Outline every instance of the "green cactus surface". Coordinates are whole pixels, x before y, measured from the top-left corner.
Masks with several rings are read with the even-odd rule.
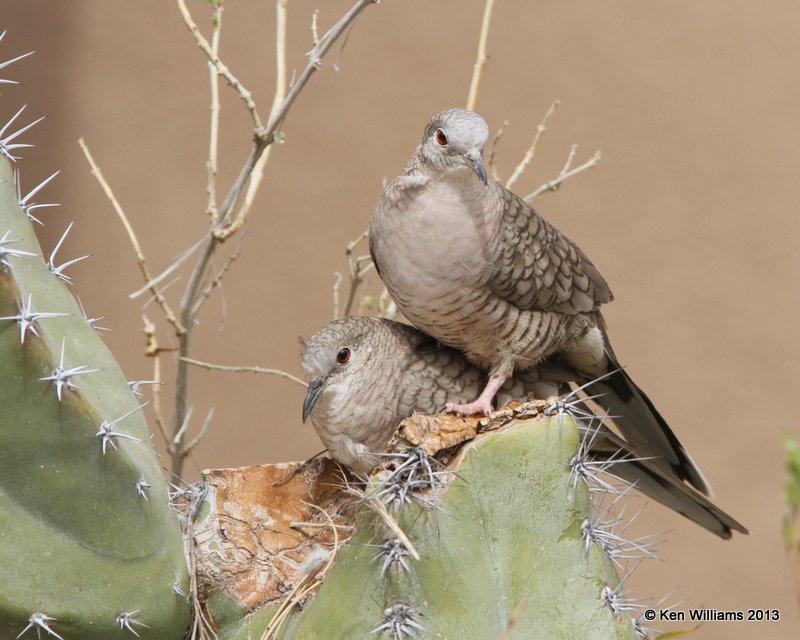
[[[122,371],[62,281],[44,259],[29,219],[18,203],[15,179],[8,161],[0,157],[0,318],[0,377],[0,637],[61,637],[65,640],[128,637],[181,639],[188,624],[188,603],[177,591],[187,592],[188,584],[180,527],[168,503],[166,486],[151,444],[145,419]]]
[[[636,638],[631,619],[620,610],[615,612],[604,603],[603,592],[618,590],[620,578],[613,564],[596,545],[586,543],[580,529],[590,514],[591,504],[587,487],[571,477],[568,463],[577,450],[578,436],[576,424],[568,417],[540,418],[517,422],[466,445],[457,476],[435,509],[412,501],[393,513],[419,555],[419,561],[407,554],[401,563],[384,563],[385,557],[376,558],[377,546],[394,535],[374,512],[365,509],[359,519],[357,532],[348,545],[341,548],[317,595],[301,613],[289,616],[277,636],[284,639],[321,640],[404,637],[483,640],[503,638]],[[215,618],[225,621],[220,628],[222,640],[259,637],[269,617],[261,610],[248,617],[236,616],[231,603],[219,598],[209,603]],[[410,611],[412,623],[392,625]]]

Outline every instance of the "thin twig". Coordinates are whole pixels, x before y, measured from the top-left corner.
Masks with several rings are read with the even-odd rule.
[[[254,128],[257,132],[263,132],[263,125],[257,111],[257,106],[253,100],[252,95],[232,73],[222,61],[202,34],[193,19],[186,5],[184,0],[176,0],[182,17],[187,27],[194,37],[197,44],[217,70],[238,93],[245,104],[253,122]]]
[[[339,272],[335,272],[335,281],[332,288],[333,308],[333,319],[335,320],[341,317],[339,313],[339,291],[341,284],[343,281],[343,275]]]
[[[315,9],[312,15],[311,27],[312,39],[312,46],[317,46],[319,42],[318,23],[319,9]]]
[[[209,147],[207,163],[207,212],[209,221],[213,221],[217,213],[216,192],[216,183],[218,167],[217,161],[220,113],[219,90],[219,72],[213,63],[209,60],[210,92],[211,101],[210,112],[210,124]],[[222,18],[223,2],[219,0],[214,6],[214,12],[212,20],[213,30],[212,34],[211,49],[214,56],[218,57]]]
[[[506,189],[511,189],[512,186],[522,174],[535,155],[538,143],[542,134],[546,131],[546,125],[548,120],[555,110],[559,105],[559,101],[555,100],[550,106],[540,123],[537,126],[537,130],[531,145],[505,185]]]
[[[207,429],[213,417],[214,409],[212,408],[207,415],[203,425],[197,435],[185,447],[182,452],[184,458],[189,456],[194,448],[201,442],[207,431]]]
[[[137,237],[125,213],[107,182],[104,178],[100,169],[94,160],[83,138],[79,138],[78,142],[90,166],[92,173],[97,180],[113,207],[124,227],[133,249],[138,266],[146,283],[151,283],[149,289],[161,308],[167,320],[173,327],[177,335],[185,334],[184,326],[177,319],[166,300],[152,283],[152,279],[148,266]]]
[[[167,267],[159,274],[146,283],[143,287],[129,294],[129,299],[135,299],[159,284],[178,269],[181,264],[193,255],[205,240],[205,236],[185,250]]]
[[[348,296],[346,303],[343,310],[343,316],[350,315],[356,296],[357,291],[359,286],[365,281],[364,276],[375,267],[369,255],[359,257],[355,262],[353,271],[350,278]],[[366,263],[365,267],[361,267],[361,263]]]
[[[293,375],[281,370],[276,369],[264,368],[256,366],[233,366],[219,365],[198,360],[186,357],[181,357],[180,360],[185,363],[211,370],[216,370],[230,372],[241,372],[261,374],[275,375],[295,382],[307,389],[307,383]]]
[[[493,138],[489,148],[487,166],[494,181],[499,181],[499,176],[497,172],[495,162],[496,148],[506,129],[508,127],[509,121],[505,120],[500,127]]]
[[[223,265],[221,270],[208,283],[205,288],[199,296],[197,301],[193,310],[193,315],[197,315],[202,305],[217,287],[221,287],[223,278],[232,265],[240,255],[243,245],[244,233],[240,235],[235,250],[228,257]]]
[[[479,39],[477,58],[475,63],[466,106],[467,110],[474,110],[483,69],[488,59],[486,48],[488,33],[494,1],[495,0],[486,0]]]
[[[161,350],[157,342],[155,325],[146,315],[142,315],[143,331],[146,337],[146,342],[145,355],[153,358],[153,389],[152,406],[155,419],[157,425],[166,445],[169,445],[169,439],[161,407],[160,385],[161,381],[161,365],[160,356]]]
[[[601,152],[597,151],[588,161],[583,164],[568,171],[562,170],[558,177],[545,183],[524,198],[526,201],[531,202],[544,193],[550,191],[555,191],[564,181],[589,169],[597,165],[601,159]]]
[[[286,95],[286,18],[287,0],[276,0],[276,77],[275,92],[270,112],[270,122],[280,107]],[[254,200],[263,178],[264,168],[269,158],[272,147],[270,144],[257,161],[252,171],[242,205],[232,223],[224,227],[215,229],[214,233],[218,240],[223,242],[243,226],[251,209]]]
[[[358,287],[364,282],[364,276],[374,267],[370,256],[361,256],[353,261],[353,252],[356,247],[368,237],[369,230],[367,229],[354,239],[347,244],[345,248],[345,254],[347,261],[349,281],[348,297],[343,310],[342,316],[348,316],[351,312]],[[334,292],[336,305],[338,311],[338,286],[336,286]],[[368,265],[363,268],[361,266],[365,261]]]

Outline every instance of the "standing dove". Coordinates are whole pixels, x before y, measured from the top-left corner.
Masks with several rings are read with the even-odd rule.
[[[492,398],[514,371],[529,369],[555,353],[589,380],[603,378],[590,390],[594,393],[613,391],[613,400],[597,400],[615,415],[625,438],[644,454],[657,457],[662,467],[707,494],[711,491],[705,479],[646,395],[619,366],[610,344],[599,306],[613,299],[609,286],[591,261],[578,246],[539,215],[529,203],[487,177],[481,153],[488,138],[488,125],[478,113],[452,108],[436,114],[426,126],[422,140],[403,172],[386,187],[373,213],[369,237],[371,254],[378,272],[401,312],[409,321],[444,344],[463,351],[471,361],[489,370],[488,382],[474,402],[448,404],[447,409],[461,414],[490,413]]]
[[[330,323],[307,340],[302,357],[302,364],[310,380],[303,408],[303,421],[310,417],[316,431],[334,459],[361,475],[366,474],[376,466],[400,422],[416,411],[431,414],[441,411],[448,402],[461,402],[479,392],[486,373],[469,362],[462,353],[444,346],[410,326],[378,318],[347,317]],[[632,484],[640,491],[724,538],[730,538],[732,529],[747,533],[742,525],[653,461],[638,454],[634,448],[603,426],[586,430],[591,455],[602,460],[628,460],[614,464],[614,474]],[[567,367],[548,365],[528,369],[505,381],[497,396],[498,405],[532,392],[541,397],[553,396],[564,382],[574,380],[578,374]]]

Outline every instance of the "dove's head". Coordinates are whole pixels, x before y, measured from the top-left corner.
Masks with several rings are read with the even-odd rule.
[[[306,342],[302,356],[302,365],[309,379],[308,391],[303,404],[303,422],[310,417],[316,431],[334,459],[360,473],[368,471],[380,461],[375,452],[383,451],[401,418],[397,416],[396,404],[385,395],[398,388],[402,371],[399,365],[386,355],[397,348],[395,335],[386,328],[384,321],[375,318],[346,317],[327,324]]]
[[[474,172],[483,183],[487,184],[488,180],[482,156],[484,147],[488,138],[489,130],[485,121],[480,115],[464,109],[452,108],[437,113],[426,126],[419,152],[427,163],[443,171],[462,173],[463,171]]]
[[[390,366],[384,366],[381,350],[392,337],[379,319],[350,316],[328,323],[308,339],[303,350],[303,368],[309,377],[308,390],[303,406],[303,423],[310,417],[324,420],[327,414],[335,413],[337,419],[344,419],[353,414],[363,402],[364,397],[372,391],[376,381],[385,377]],[[378,416],[368,416],[372,419]]]

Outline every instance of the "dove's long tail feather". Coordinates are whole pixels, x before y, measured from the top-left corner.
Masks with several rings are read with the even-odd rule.
[[[714,496],[712,490],[701,471],[693,461],[667,423],[644,392],[637,386],[626,372],[620,367],[611,354],[607,354],[609,361],[609,370],[614,371],[610,376],[593,383],[586,388],[587,394],[600,396],[595,400],[613,419],[626,439],[639,451],[644,455],[653,456],[664,464],[679,478],[687,481],[703,494]]]
[[[732,529],[747,535],[748,531],[741,523],[713,504],[705,497],[656,465],[654,459],[647,459],[608,429],[601,427],[599,433],[588,435],[591,439],[591,454],[599,460],[611,458],[617,461],[608,472],[635,486],[635,490],[653,499],[670,508],[724,539],[731,538]]]

